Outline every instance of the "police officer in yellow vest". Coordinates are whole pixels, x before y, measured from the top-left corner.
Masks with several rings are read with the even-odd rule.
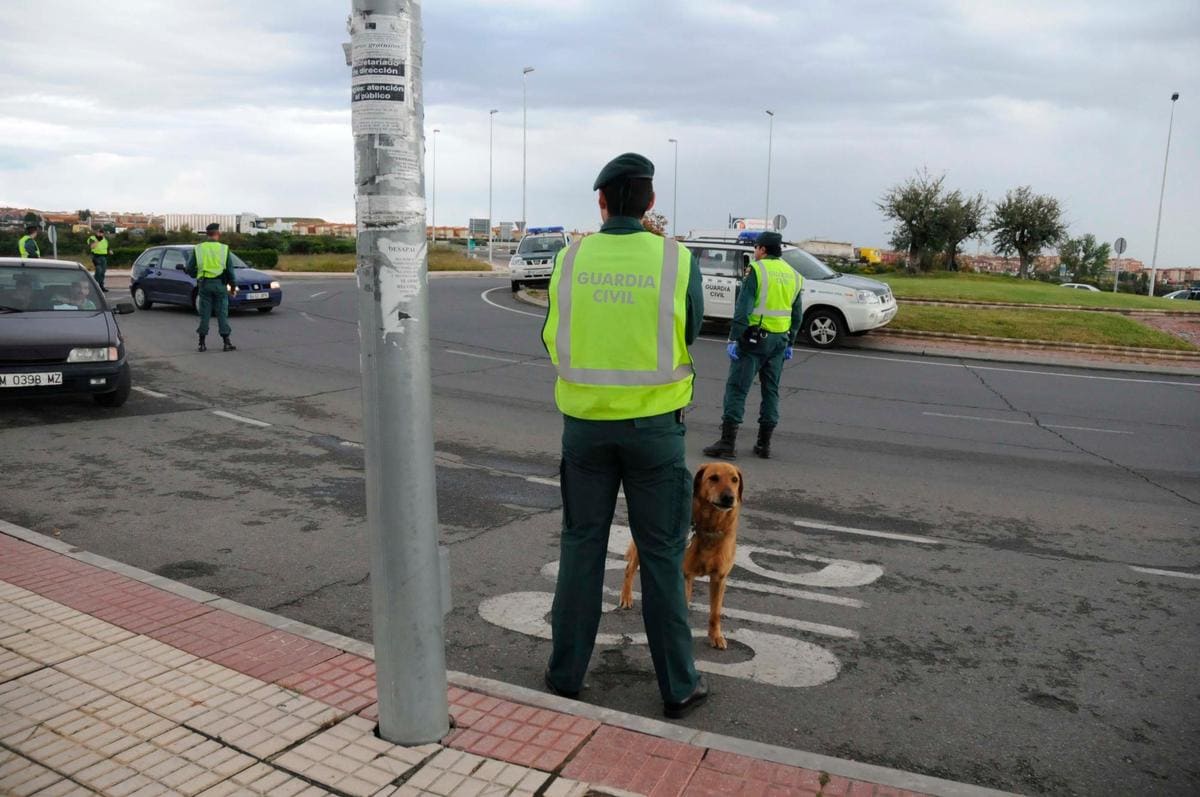
[[[18,256],[27,259],[33,259],[40,258],[40,250],[36,241],[39,230],[38,225],[27,225],[25,228],[25,235],[20,238],[18,242]]]
[[[727,352],[731,361],[724,398],[721,438],[703,451],[710,457],[736,458],[736,436],[743,417],[747,394],[757,374],[761,383],[762,397],[759,418],[758,439],[752,451],[761,458],[769,458],[772,434],[779,421],[779,388],[784,361],[792,359],[793,345],[801,326],[803,278],[782,258],[782,238],[777,232],[763,232],[757,238],[750,270],[742,284],[731,326]]]
[[[624,488],[630,525],[641,559],[642,613],[666,716],[683,718],[707,698],[708,688],[696,671],[681,566],[690,524],[692,479],[685,461],[685,429],[681,413],[692,397],[694,373],[688,349],[699,331],[703,315],[702,277],[688,250],[674,240],[646,232],[640,220],[653,205],[653,164],[641,155],[626,153],[606,164],[594,183],[603,223],[599,233],[580,239],[558,253],[549,289],[549,309],[542,337],[558,373],[554,398],[564,417],[560,471],[563,511],[559,569],[552,613],[553,651],[543,680],[554,694],[575,698],[582,690],[600,619],[609,533],[619,489]]]
[[[87,239],[87,243],[92,259],[96,281],[103,292],[109,292],[104,283],[106,274],[109,250],[109,242],[105,235],[105,232],[101,229]]]
[[[228,319],[229,291],[237,293],[234,270],[229,247],[220,242],[220,224],[212,223],[206,227],[207,240],[193,247],[187,268],[188,273],[197,279],[198,310],[200,318],[197,330],[199,340],[197,349],[201,352],[206,351],[206,337],[209,329],[210,317],[214,309],[217,315],[219,332],[223,340],[223,352],[236,350],[230,339],[231,330]]]

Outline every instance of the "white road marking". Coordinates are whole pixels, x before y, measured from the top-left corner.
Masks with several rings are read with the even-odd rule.
[[[927,416],[963,420],[1027,426],[1036,426],[1040,425],[1033,422],[1008,419],[998,419],[979,416],[952,414],[926,411],[921,414]],[[1130,435],[1135,433],[1128,431],[1054,424],[1041,424],[1040,426],[1050,429],[1059,429],[1113,434]]]
[[[1200,574],[1188,573],[1184,572],[1134,566],[1131,564],[1130,568],[1135,571],[1147,574],[1156,575],[1185,578],[1189,579],[1200,580]]]
[[[302,311],[301,310],[300,314],[304,319],[310,322],[316,322],[317,320],[306,312]]]
[[[853,630],[836,626],[793,619],[723,606],[721,614],[725,617],[763,624],[779,626],[801,631],[838,638],[859,639],[861,634]],[[700,602],[692,602],[688,607],[693,611],[706,614],[710,611],[710,605]],[[603,592],[616,597],[620,597],[620,590],[605,587]],[[633,590],[632,595],[635,601],[641,600],[641,593]]]
[[[806,554],[795,554],[785,551],[743,544],[739,544],[736,549],[735,558],[736,565],[754,574],[786,583],[825,588],[843,588],[863,586],[872,583],[882,576],[883,568],[879,566]],[[823,564],[821,569],[807,573],[787,573],[763,566],[753,560],[755,554]]]
[[[211,410],[212,414],[228,419],[258,427],[270,427],[271,424],[220,410]]]
[[[514,313],[535,317],[541,319],[545,319],[545,313],[535,313],[507,307],[496,303],[488,298],[488,294],[495,291],[504,289],[502,287],[498,287],[483,291],[481,294],[481,298],[485,303],[502,310]]]
[[[797,526],[843,533],[924,544],[946,544],[944,541],[923,536],[871,530],[835,525],[813,520],[797,520],[792,523]]]
[[[310,295],[310,299],[318,297],[324,295],[328,293],[328,291],[320,291],[318,292]]]
[[[341,441],[340,446],[360,449],[364,448],[363,444],[357,442],[351,441]]]
[[[540,367],[546,368],[552,367],[552,363],[547,362],[533,361],[523,361],[519,364],[527,366]]]
[[[840,662],[831,652],[819,646],[787,637],[743,629],[725,633],[729,641],[745,645],[753,651],[752,659],[730,664],[701,659],[696,660],[696,668],[705,672],[750,680],[776,686],[794,688],[818,686],[836,678],[840,670]],[[544,592],[515,592],[487,598],[480,603],[478,611],[483,619],[497,626],[542,639],[552,639],[551,626],[546,619],[553,602],[553,594]],[[646,634],[598,633],[595,644],[606,646],[620,646],[628,644],[647,645]],[[706,638],[706,630],[692,629],[693,637]],[[607,603],[602,606],[606,613],[615,611],[615,604]]]
[[[152,397],[159,398],[163,398],[167,397],[167,394],[163,393],[139,386],[133,386],[133,390]]]
[[[560,483],[557,479],[533,476],[528,476],[524,478],[528,482],[556,487],[560,487]]]
[[[517,363],[521,361],[507,358],[472,353],[459,350],[445,349],[446,353],[467,357],[511,363]]]

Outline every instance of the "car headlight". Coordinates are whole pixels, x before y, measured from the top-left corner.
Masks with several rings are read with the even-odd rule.
[[[869,304],[879,304],[881,300],[879,296],[873,292],[868,290],[857,290],[854,300],[856,303]]]
[[[71,350],[66,361],[70,363],[103,362],[115,361],[119,359],[118,351],[117,347],[97,347],[93,348],[76,348]]]
[[[277,290],[281,288],[281,283],[278,281],[273,281],[269,284],[269,288],[273,290]]]
[[[514,255],[510,260],[509,268],[514,268],[523,264],[523,258]]]

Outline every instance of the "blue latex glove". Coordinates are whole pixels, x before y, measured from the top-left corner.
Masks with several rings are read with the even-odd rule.
[[[788,345],[785,349],[784,357],[785,361],[793,359],[793,347]]]
[[[736,342],[729,342],[726,348],[729,358],[734,361],[739,360],[738,345]]]

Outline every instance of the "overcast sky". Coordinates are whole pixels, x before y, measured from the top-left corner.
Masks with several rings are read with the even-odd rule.
[[[728,215],[762,216],[766,190],[768,107],[776,111],[770,209],[789,217],[789,238],[826,237],[867,245],[886,244],[888,228],[874,204],[883,191],[923,166],[947,176],[948,185],[995,199],[1022,183],[1061,199],[1073,233],[1130,240],[1127,255],[1150,261],[1172,92],[1179,91],[1163,215],[1159,265],[1200,265],[1200,3],[1195,0],[988,0],[805,0],[429,0],[424,3],[426,130],[437,128],[437,221],[458,224],[487,212],[488,110],[496,107],[494,214],[497,221],[521,217],[521,68],[529,64],[528,222],[596,227],[592,179],[606,160],[624,150],[643,152],[658,164],[658,209],[672,216],[672,137],[679,139],[678,230],[724,226]],[[306,215],[353,221],[353,155],[348,112],[349,75],[342,53],[349,0],[161,1],[0,0],[5,40],[0,60],[0,204],[69,210],[78,208]]]

